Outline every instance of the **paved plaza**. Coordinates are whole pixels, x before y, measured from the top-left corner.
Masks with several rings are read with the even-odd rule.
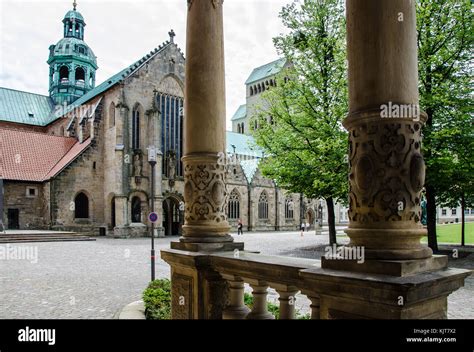
[[[131,302],[141,299],[141,294],[150,279],[150,266],[149,261],[150,239],[130,239],[126,240],[103,238],[99,238],[93,242],[68,242],[11,244],[11,251],[15,246],[28,247],[35,255],[26,260],[20,260],[13,257],[0,259],[0,319],[36,319],[40,318],[51,319],[112,319],[121,308]],[[312,258],[319,258],[327,241],[327,235],[316,236],[313,232],[306,232],[302,238],[299,232],[273,232],[269,233],[246,233],[242,236],[235,236],[237,241],[245,241],[247,250],[258,251],[264,254]],[[466,285],[449,297],[449,318],[474,319],[474,277],[470,276],[466,281]],[[450,261],[452,267],[474,268],[474,252],[466,257]],[[169,266],[159,258],[157,262],[157,277],[169,278]],[[178,238],[156,239],[156,249],[169,248],[169,242]],[[307,311],[308,307],[306,298],[298,297],[297,305],[303,313]],[[276,300],[277,296],[273,293],[268,296],[272,300]],[[344,237],[339,237],[340,244],[348,240]]]

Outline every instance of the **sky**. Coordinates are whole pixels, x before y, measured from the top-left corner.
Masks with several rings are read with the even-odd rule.
[[[97,85],[143,56],[165,41],[169,39],[168,33],[172,28],[176,34],[175,41],[185,53],[187,0],[77,0],[77,9],[84,16],[86,24],[84,39],[98,57]],[[13,89],[48,95],[48,49],[51,44],[55,44],[63,37],[63,25],[62,20],[66,12],[72,9],[72,0],[0,0],[0,86]],[[279,16],[280,9],[293,0],[224,0],[224,17],[226,74],[227,129],[231,129],[230,119],[239,106],[245,103],[245,82],[253,68],[260,66],[277,59],[278,55],[273,45],[272,38],[286,32]]]

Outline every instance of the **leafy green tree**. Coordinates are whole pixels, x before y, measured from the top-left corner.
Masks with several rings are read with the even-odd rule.
[[[327,204],[330,241],[331,246],[336,240],[334,201],[346,201],[348,188],[347,171],[347,134],[341,124],[347,113],[347,73],[345,61],[345,18],[343,0],[332,0],[322,1],[306,0],[301,2],[297,1],[283,8],[280,14],[283,23],[289,30],[289,34],[280,36],[274,39],[274,43],[279,53],[285,57],[290,64],[277,79],[277,85],[263,94],[262,105],[255,116],[258,128],[253,131],[257,144],[264,149],[266,156],[260,166],[264,175],[273,179],[282,187],[297,193],[302,193],[311,198],[324,198]]]
[[[417,0],[417,14],[419,65],[420,97],[421,108],[426,111],[428,118],[424,133],[424,155],[427,166],[426,184],[428,244],[434,251],[438,250],[436,231],[436,202],[439,198],[444,203],[459,203],[462,197],[467,200],[472,194],[473,159],[472,154],[473,139],[472,118],[472,52],[474,39],[473,30],[473,14],[470,0]]]

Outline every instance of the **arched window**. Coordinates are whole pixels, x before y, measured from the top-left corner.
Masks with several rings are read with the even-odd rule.
[[[62,66],[59,72],[61,82],[62,81],[67,81],[69,78],[69,68],[66,66]]]
[[[175,176],[180,177],[184,176],[183,169],[183,165],[181,159],[183,155],[184,117],[184,99],[181,97],[160,93],[157,97],[157,101],[161,114],[161,138],[162,152],[164,156],[168,156],[172,152],[174,156],[174,160],[176,168]],[[164,175],[168,176],[169,168],[169,159],[163,156],[162,161],[162,171]]]
[[[85,194],[81,192],[76,196],[74,201],[75,205],[75,218],[78,219],[88,219],[89,217],[89,202],[88,198]]]
[[[75,80],[78,81],[85,81],[85,72],[83,68],[81,67],[77,67],[75,71]]]
[[[245,132],[245,126],[243,122],[241,125],[241,133],[244,134]]]
[[[253,96],[254,94],[254,92],[253,87],[250,87],[250,95]]]
[[[228,219],[232,220],[236,220],[240,218],[240,197],[237,191],[234,189],[231,193],[229,198],[228,205]]]
[[[262,88],[260,84],[258,86],[258,92],[261,93],[262,92]]]
[[[264,190],[260,196],[258,206],[258,218],[262,220],[268,219],[268,197],[266,192]]]
[[[140,198],[135,196],[135,197],[132,198],[132,205],[131,209],[132,213],[132,223],[140,223],[141,221],[141,200]]]
[[[110,105],[109,112],[109,126],[111,127],[115,126],[115,105],[113,101]]]
[[[132,117],[132,149],[136,150],[140,149],[140,112],[138,106],[133,110]]]
[[[290,220],[290,219],[294,219],[294,203],[292,199],[291,198],[287,198],[285,201],[285,219]]]

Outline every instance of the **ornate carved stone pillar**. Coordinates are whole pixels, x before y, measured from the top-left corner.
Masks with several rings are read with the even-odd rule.
[[[350,223],[347,233],[351,240],[347,249],[352,258],[328,259],[322,258],[322,267],[303,270],[300,274],[313,296],[319,296],[319,316],[323,319],[373,318],[378,319],[438,319],[447,317],[447,296],[463,285],[466,277],[471,273],[467,270],[447,268],[447,256],[433,256],[429,248],[420,244],[420,239],[425,233],[420,222],[420,194],[424,181],[425,168],[421,151],[421,129],[426,117],[418,110],[418,85],[415,4],[413,0],[346,0],[349,73],[349,115],[344,123],[350,134]],[[352,246],[361,246],[366,254],[354,261],[354,253],[364,253]],[[316,307],[318,302],[311,300]]]
[[[350,223],[347,233],[351,240],[350,246],[364,246],[367,259],[418,259],[431,257],[432,252],[428,247],[420,244],[420,240],[426,233],[422,226],[420,202],[425,173],[425,166],[421,152],[421,129],[425,121],[425,114],[419,110],[415,4],[411,0],[381,1],[377,0],[359,1],[347,0],[347,23],[350,112],[343,124],[350,133],[349,150],[350,171],[349,216]]]
[[[225,145],[225,80],[223,34],[223,0],[188,0],[187,37],[187,50],[185,100],[186,118],[184,124],[184,155],[183,159],[185,176],[185,223],[183,227],[184,236],[180,239],[180,243],[230,243],[234,239],[229,235],[230,227],[226,218],[225,209],[227,194],[226,188]]]
[[[171,250],[161,250],[161,256],[171,266],[172,278],[172,296],[182,298],[192,305],[183,307],[174,301],[172,308],[172,318],[221,318],[225,305],[226,281],[209,264],[200,266],[199,261],[207,262],[209,260],[203,252],[243,249],[243,243],[233,243],[233,237],[229,235],[230,227],[227,221],[225,211],[227,193],[226,189],[225,118],[225,87],[222,0],[188,0],[187,33],[187,51],[185,97],[184,142],[184,154],[183,158],[185,185],[184,195],[185,201],[185,223],[180,241],[171,243]],[[189,260],[192,256],[200,260]]]

